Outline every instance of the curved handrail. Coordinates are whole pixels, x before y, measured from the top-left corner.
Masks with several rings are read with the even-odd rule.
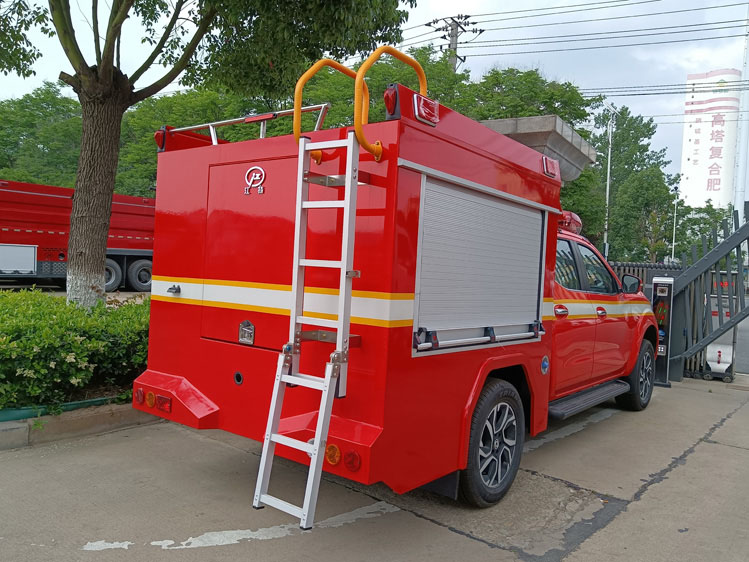
[[[368,114],[363,113],[362,108],[363,97],[366,93],[368,101],[368,92],[364,77],[369,68],[385,53],[389,54],[412,67],[418,76],[421,95],[427,96],[427,80],[422,67],[416,60],[392,47],[385,45],[375,50],[360,67],[356,73],[355,82],[354,121],[355,134],[360,145],[374,156],[376,161],[380,161],[383,149],[380,141],[375,141],[374,145],[370,144],[364,136],[363,127],[366,122]]]
[[[293,133],[298,144],[301,134],[302,93],[305,85],[319,70],[326,66],[334,69],[352,78],[356,79],[357,75],[355,71],[331,59],[321,59],[306,71],[298,80],[295,87],[294,98]],[[356,116],[357,112],[366,125],[368,121],[369,105],[369,91],[365,84],[363,95],[356,98],[363,105],[359,112],[354,111]],[[321,151],[313,151],[310,156],[318,163],[321,161],[322,156]]]

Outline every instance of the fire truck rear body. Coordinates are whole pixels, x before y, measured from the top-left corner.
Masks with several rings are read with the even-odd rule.
[[[413,91],[398,85],[399,114],[392,120],[363,126],[368,138],[380,140],[385,150],[380,162],[361,150],[356,220],[353,286],[347,396],[334,402],[327,443],[339,447],[341,460],[324,463],[324,470],[366,484],[383,482],[400,494],[466,467],[473,410],[488,378],[501,378],[515,385],[525,405],[526,426],[532,436],[546,429],[550,401],[630,373],[652,319],[643,295],[589,297],[554,285],[561,180],[555,161],[443,106],[439,106],[436,127],[415,116]],[[293,135],[214,145],[205,135],[172,133],[161,131],[157,186],[156,235],[148,369],[135,381],[134,407],[198,429],[216,428],[263,441],[278,358],[289,337],[298,147]],[[626,352],[626,362],[595,374],[592,365],[597,325],[595,306],[608,300],[630,332],[616,344],[619,361]],[[309,209],[306,258],[317,260],[339,260],[342,213],[339,209]],[[287,390],[279,433],[303,441],[313,438],[320,400],[317,391],[299,387]],[[334,319],[338,273],[310,267],[306,280],[305,317]],[[304,341],[301,371],[320,376],[334,346],[327,341]],[[567,334],[559,332],[573,348],[558,356],[554,344],[556,300],[572,309]],[[345,172],[342,154],[327,150],[324,159],[309,171],[328,178]],[[311,184],[310,200],[337,199],[340,188]],[[346,138],[349,128],[308,132],[312,142]],[[307,454],[280,444],[276,453],[309,465]],[[327,340],[325,330],[309,327],[308,339]],[[242,326],[252,326],[252,343],[242,342]],[[559,238],[587,244],[584,238],[564,232]],[[563,370],[580,366],[588,370],[576,377]]]

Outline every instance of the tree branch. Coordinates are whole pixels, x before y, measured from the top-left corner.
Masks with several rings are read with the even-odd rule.
[[[210,8],[205,14],[191,40],[186,47],[182,55],[172,68],[161,78],[145,88],[131,94],[131,105],[148,98],[161,90],[174,80],[187,66],[198,45],[212,24],[216,13],[216,9]]]
[[[176,4],[175,3],[174,13],[167,26],[158,43],[144,63],[129,77],[132,85],[148,70],[162,50],[173,30],[176,23],[179,18],[179,15],[184,4],[184,0],[178,0]]]
[[[91,78],[92,74],[86,61],[77,43],[74,30],[70,21],[70,6],[68,0],[49,0],[49,6],[53,24],[57,33],[58,38],[69,61],[78,75],[87,78]]]
[[[96,55],[97,65],[101,65],[101,52],[99,32],[98,19],[98,0],[92,0],[92,23],[94,39],[95,51]]]
[[[116,41],[120,34],[121,27],[128,15],[129,11],[134,3],[134,0],[124,0],[113,3],[112,9],[105,39],[99,71],[100,80],[105,83],[110,83],[113,75],[115,48]]]

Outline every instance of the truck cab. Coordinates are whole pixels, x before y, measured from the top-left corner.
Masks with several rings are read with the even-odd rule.
[[[653,351],[656,345],[656,330],[651,311],[651,305],[641,290],[641,281],[633,275],[625,275],[621,281],[592,243],[580,234],[581,226],[579,218],[574,213],[564,212],[560,224],[556,246],[556,262],[553,287],[552,313],[548,318],[553,321],[552,335],[551,386],[550,400],[554,401],[596,386],[628,376],[634,368],[642,347],[645,346],[645,367],[649,369],[640,386],[639,378],[633,386],[637,387],[634,394],[621,393],[626,397],[618,399],[640,409],[646,406],[652,391],[654,356]],[[550,408],[552,416],[563,418],[573,414],[555,412],[553,402]]]

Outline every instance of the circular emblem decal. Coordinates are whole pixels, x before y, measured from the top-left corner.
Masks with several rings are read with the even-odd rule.
[[[253,166],[246,171],[245,178],[246,186],[244,192],[247,195],[251,194],[251,188],[257,188],[257,193],[261,195],[264,191],[263,183],[266,175],[264,169],[259,166]]]
[[[550,362],[548,356],[544,356],[541,362],[541,371],[543,375],[547,374],[549,370]]]

